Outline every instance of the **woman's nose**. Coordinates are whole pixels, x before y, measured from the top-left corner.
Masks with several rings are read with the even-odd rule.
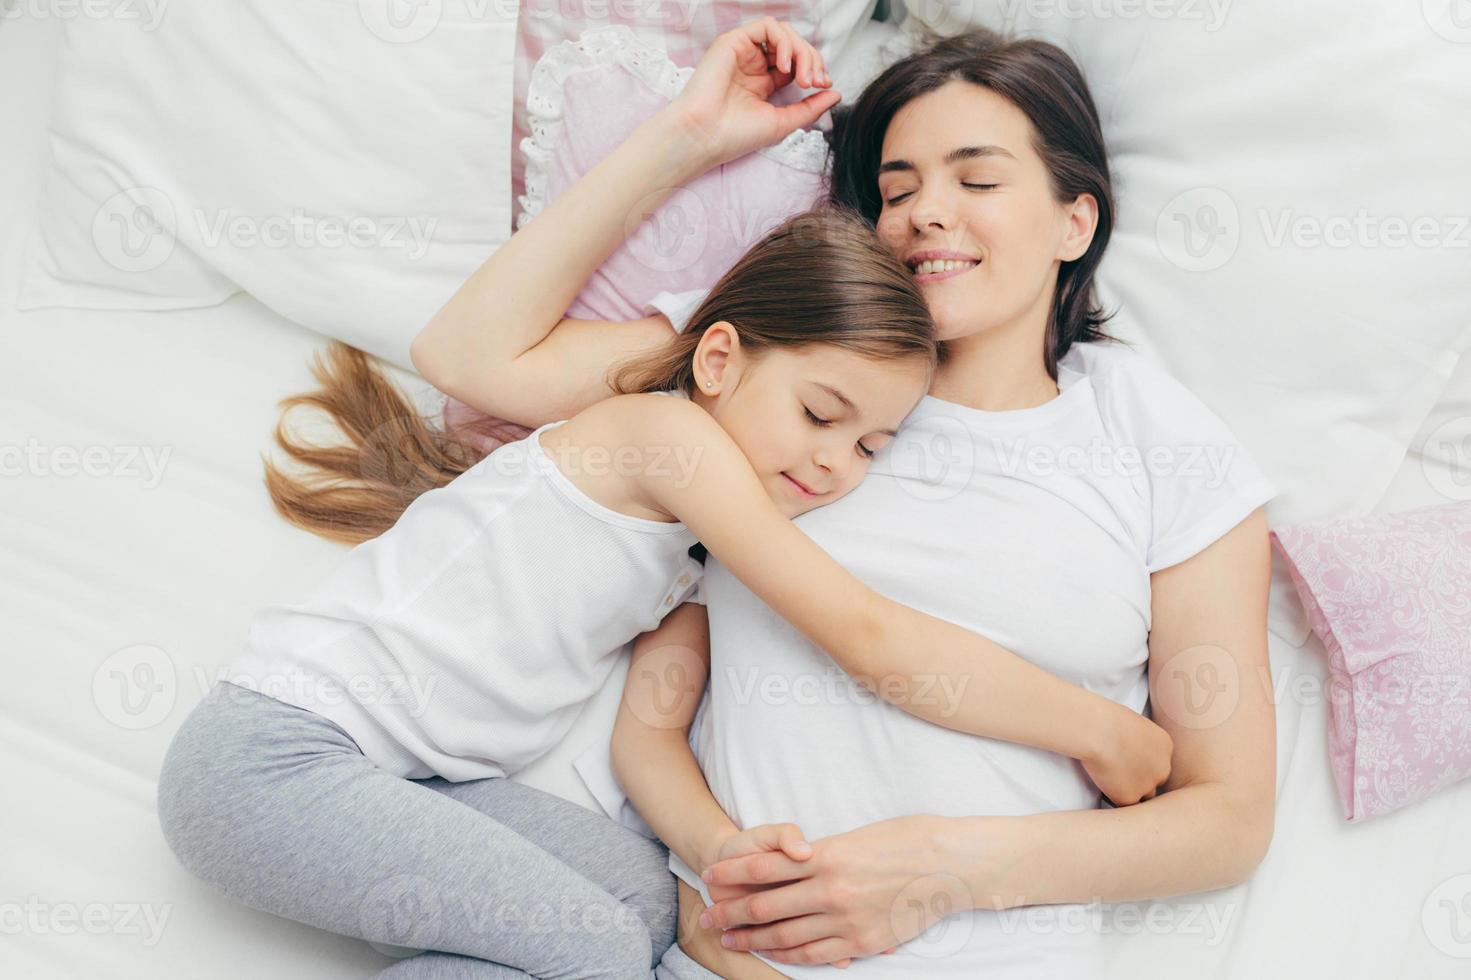
[[[922,188],[916,192],[909,214],[911,223],[916,232],[922,232],[931,226],[947,231],[952,225],[954,220],[948,197],[942,188],[926,189]]]

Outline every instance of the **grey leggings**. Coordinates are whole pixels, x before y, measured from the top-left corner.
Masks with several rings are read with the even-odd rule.
[[[502,778],[452,783],[438,777],[412,781],[390,773],[368,760],[344,730],[324,717],[228,682],[220,682],[186,719],[167,750],[158,788],[158,815],[166,841],[186,869],[231,898],[253,908],[366,941],[387,954],[405,957],[378,975],[387,980],[509,980],[528,976],[561,980],[647,978],[656,963],[660,980],[705,980],[716,976],[683,955],[674,943],[676,891],[663,846],[569,801]]]

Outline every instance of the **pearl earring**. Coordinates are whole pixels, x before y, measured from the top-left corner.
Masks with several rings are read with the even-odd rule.
[[[713,387],[713,382],[709,380],[705,381],[705,386],[707,389]]]

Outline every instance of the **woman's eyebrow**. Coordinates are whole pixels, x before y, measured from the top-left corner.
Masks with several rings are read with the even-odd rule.
[[[1012,159],[1016,159],[1011,152],[998,145],[962,146],[947,153],[943,162],[948,164],[991,156],[1002,156]],[[878,169],[879,174],[896,171],[911,171],[916,168],[909,160],[897,159],[881,163]]]

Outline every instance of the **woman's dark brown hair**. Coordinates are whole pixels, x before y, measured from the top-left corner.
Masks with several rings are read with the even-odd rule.
[[[876,359],[920,362],[933,369],[940,356],[928,308],[908,269],[879,241],[869,223],[845,208],[823,207],[787,220],[750,249],[708,294],[684,329],[652,357],[610,368],[611,387],[618,393],[678,390],[694,394],[693,354],[706,328],[722,320],[734,326],[746,355],[757,359],[773,350],[823,343]],[[286,520],[330,540],[355,544],[386,532],[421,493],[446,485],[487,455],[476,435],[505,441],[518,436],[489,420],[479,431],[449,430],[419,413],[403,392],[361,351],[336,342],[311,367],[321,388],[285,399],[274,438],[296,465],[290,474],[265,459],[265,481],[274,506]],[[298,406],[323,412],[345,438],[326,445],[302,438],[288,430],[287,415]]]
[[[1109,317],[1097,303],[1094,276],[1111,234],[1115,210],[1113,190],[1098,113],[1084,77],[1073,59],[1055,45],[1036,39],[1009,39],[982,28],[932,43],[888,68],[866,87],[853,106],[836,111],[830,142],[832,164],[830,190],[831,202],[853,209],[875,225],[882,207],[878,176],[883,141],[891,120],[908,103],[951,82],[962,81],[990,89],[1016,106],[1029,119],[1034,135],[1034,148],[1047,166],[1054,199],[1066,203],[1087,192],[1098,201],[1098,223],[1088,250],[1079,259],[1061,264],[1054,292],[1043,354],[1047,369],[1055,381],[1058,362],[1074,343],[1108,339],[1103,327]]]

